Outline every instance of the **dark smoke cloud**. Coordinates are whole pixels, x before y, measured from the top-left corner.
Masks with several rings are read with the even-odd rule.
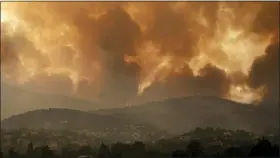
[[[101,60],[103,71],[102,77],[103,79],[103,84],[100,96],[103,101],[114,103],[122,103],[133,95],[136,95],[138,87],[138,78],[139,70],[137,66],[129,65],[124,62],[124,54],[135,55],[134,44],[137,38],[139,38],[141,32],[139,27],[122,8],[117,7],[109,11],[98,20],[98,29],[100,33],[100,37],[103,42],[100,47],[104,50],[101,55]]]
[[[271,33],[271,30],[274,30],[275,34],[275,38],[274,43],[269,46],[266,50],[266,54],[256,59],[253,64],[249,76],[249,84],[253,87],[259,87],[263,85],[267,87],[267,91],[264,97],[264,102],[268,101],[269,102],[274,102],[279,103],[279,49],[280,51],[279,44],[279,32],[280,24],[279,19],[280,21],[279,12],[279,2],[270,2],[262,4],[262,9],[256,17],[258,20],[255,21],[254,28],[255,32],[267,33]]]
[[[155,98],[160,99],[164,99],[169,97],[190,96],[196,95],[209,96],[214,96],[225,97],[229,89],[230,81],[227,77],[224,71],[210,65],[208,65],[201,70],[201,76],[196,76],[192,73],[191,68],[185,67],[183,73],[175,74],[168,78],[166,82],[162,83],[158,83],[154,85],[147,89],[145,93],[143,94],[142,99],[145,99],[147,101],[151,101]]]
[[[252,67],[251,72],[250,70],[249,82],[252,87],[256,87],[256,88],[260,86],[265,85],[267,89],[267,92],[265,96],[265,100],[274,101],[280,102],[279,101],[279,49],[279,44],[275,44],[270,46],[269,46],[266,52],[266,55],[255,60]]]
[[[204,95],[222,96],[226,94],[228,92],[230,83],[224,71],[221,70],[213,66],[209,65],[206,66],[206,67],[201,70],[201,72],[202,76],[199,76],[195,78],[195,84],[197,87],[193,88],[197,90],[197,92],[196,93]]]
[[[174,83],[178,84],[174,87],[180,87],[184,84],[185,94],[192,95],[218,96],[222,96],[226,94],[228,90],[229,82],[228,78],[227,78],[225,73],[221,70],[213,66],[209,65],[208,65],[200,71],[201,75],[197,76],[187,75],[179,77]]]

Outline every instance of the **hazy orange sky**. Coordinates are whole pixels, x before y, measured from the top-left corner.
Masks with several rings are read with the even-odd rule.
[[[1,2],[1,80],[39,92],[67,95],[94,101],[99,101],[119,106],[177,96],[202,95],[213,95],[245,103],[256,103],[263,99],[279,99],[279,2],[109,2]]]

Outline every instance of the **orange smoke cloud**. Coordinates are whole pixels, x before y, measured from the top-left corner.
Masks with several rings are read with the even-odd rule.
[[[252,85],[252,70],[256,59],[266,58],[266,49],[271,43],[275,43],[276,36],[275,30],[279,30],[279,23],[274,22],[279,19],[279,7],[275,3],[221,2],[205,3],[193,2],[136,3],[132,2],[114,3],[102,2],[49,3],[45,2],[35,3],[1,2],[1,68],[2,78],[18,84],[53,87],[67,81],[59,78],[63,76],[70,80],[72,86],[71,91],[76,95],[82,91],[80,87],[91,87],[87,92],[101,99],[122,103],[137,94],[144,95],[159,84],[165,85],[165,91],[179,91],[185,95],[202,94],[213,94],[236,101],[247,103],[260,102],[269,89],[268,83],[262,82]],[[162,96],[168,97],[172,96],[171,92]],[[179,82],[173,85],[174,81]]]

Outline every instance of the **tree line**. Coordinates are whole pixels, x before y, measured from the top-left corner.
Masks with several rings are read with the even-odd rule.
[[[272,144],[267,138],[261,137],[249,150],[244,147],[240,146],[233,146],[225,148],[222,152],[212,153],[208,153],[205,147],[200,141],[196,140],[191,140],[185,148],[186,149],[177,149],[168,154],[166,151],[153,150],[149,150],[145,144],[140,141],[136,141],[132,144],[128,144],[119,142],[112,144],[109,148],[109,146],[102,143],[99,148],[96,149],[90,146],[83,146],[78,149],[74,149],[70,147],[65,147],[59,152],[51,149],[48,145],[37,147],[33,146],[32,142],[29,143],[25,153],[18,153],[11,147],[5,156],[1,151],[1,157],[14,158],[78,158],[83,156],[86,157],[86,156],[94,158],[146,158],[175,157],[179,158],[196,157],[279,157],[279,146],[276,144]]]

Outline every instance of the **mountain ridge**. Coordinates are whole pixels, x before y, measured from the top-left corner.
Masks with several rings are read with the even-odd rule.
[[[88,111],[82,111],[70,109],[53,108],[42,110],[37,110],[13,116],[2,121],[1,120],[3,128],[15,123],[14,127],[22,127],[18,122],[25,120],[23,124],[27,125],[35,116],[27,116],[31,113],[38,113],[42,112],[46,114],[42,115],[36,114],[38,120],[40,120],[38,116],[42,116],[41,120],[52,118],[51,121],[54,125],[54,127],[60,126],[61,123],[60,116],[64,116],[63,119],[71,121],[67,121],[72,123],[74,128],[86,130],[96,130],[96,129],[120,127],[129,124],[140,124],[162,131],[167,131],[171,133],[180,133],[185,132],[197,127],[204,127],[208,126],[215,127],[219,127],[229,129],[242,129],[247,131],[260,132],[277,127],[277,121],[274,120],[280,115],[274,110],[264,111],[257,107],[237,103],[223,99],[203,96],[203,97],[197,96],[199,97],[190,97],[174,98],[156,102],[147,103],[141,106],[129,107],[115,109],[111,109]],[[100,127],[99,124],[105,125]],[[53,114],[49,112],[50,110]]]

